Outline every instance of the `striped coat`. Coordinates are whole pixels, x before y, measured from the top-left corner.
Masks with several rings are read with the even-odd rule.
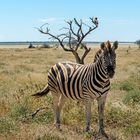
[[[48,81],[49,89],[57,94],[61,93],[62,94],[66,97],[71,99],[75,99],[80,100],[84,99],[88,97],[93,98],[97,98],[108,91],[110,87],[110,83],[108,77],[107,78],[106,73],[102,68],[101,63],[98,62],[90,64],[84,65],[68,62],[60,63],[55,64],[50,70],[48,74]]]
[[[75,100],[84,100],[85,104],[86,124],[86,131],[89,131],[90,127],[91,111],[91,103],[92,99],[97,99],[98,104],[99,120],[99,133],[103,135],[107,138],[109,138],[108,137],[104,130],[104,108],[106,100],[106,96],[110,88],[110,78],[114,77],[116,65],[116,57],[115,50],[116,50],[118,46],[118,41],[114,42],[113,46],[111,48],[111,44],[108,40],[106,43],[102,43],[101,45],[101,49],[96,53],[93,63],[84,65],[79,64],[70,62],[57,63],[51,68],[48,74],[48,85],[42,90],[32,95],[35,96],[42,96],[46,94],[50,91],[51,91],[53,98],[53,105],[55,120],[56,127],[60,129],[60,113],[65,100],[67,98]]]

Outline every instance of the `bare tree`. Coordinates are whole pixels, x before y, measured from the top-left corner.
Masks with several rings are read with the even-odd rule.
[[[98,21],[97,17],[93,18],[89,18],[90,20],[90,25],[86,24],[81,20],[78,21],[75,17],[73,20],[71,20],[66,22],[68,26],[69,27],[64,27],[61,29],[66,31],[65,32],[58,35],[55,35],[51,33],[47,23],[43,25],[39,28],[38,27],[38,31],[49,36],[54,39],[58,41],[60,45],[63,49],[65,51],[72,52],[75,58],[77,63],[84,64],[84,60],[87,55],[90,51],[91,49],[86,46],[83,42],[83,41],[87,35],[88,35],[98,27]],[[84,51],[82,55],[81,56],[78,54],[78,50],[80,47],[81,45]],[[66,43],[67,41],[67,45]]]

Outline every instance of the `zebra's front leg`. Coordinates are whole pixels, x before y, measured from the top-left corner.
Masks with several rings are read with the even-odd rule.
[[[98,102],[98,106],[99,120],[99,134],[100,134],[106,137],[107,139],[108,137],[104,130],[104,109],[106,100],[106,96],[102,97],[101,97],[97,100]]]
[[[91,114],[91,99],[85,99],[85,108],[86,122],[86,127],[85,131],[87,132],[91,129],[90,128]]]

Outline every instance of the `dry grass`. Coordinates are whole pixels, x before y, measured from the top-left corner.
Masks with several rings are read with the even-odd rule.
[[[64,107],[62,115],[62,132],[57,131],[53,125],[53,113],[51,107],[52,100],[50,96],[35,99],[30,96],[33,93],[39,90],[45,86],[47,82],[47,73],[50,67],[57,62],[66,60],[70,61],[74,61],[72,54],[64,52],[61,48],[41,49],[28,49],[24,47],[20,48],[5,48],[1,48],[0,51],[0,119],[0,138],[5,140],[10,139],[19,139],[54,140],[73,140],[78,139],[82,140],[89,139],[98,139],[98,121],[97,106],[96,102],[93,104],[92,113],[93,114],[92,121],[93,132],[89,133],[83,133],[84,121],[84,107],[81,102],[77,106],[77,102],[68,101]],[[140,60],[139,62],[140,51],[137,46],[132,46],[128,50],[128,46],[124,46],[120,45],[117,51],[117,65],[116,74],[112,81],[112,88],[108,96],[106,107],[106,130],[111,140],[135,140],[140,139],[140,123],[139,119],[140,113],[139,106],[139,102],[135,102],[134,98],[130,93],[139,92],[140,90]],[[27,116],[38,108],[46,105],[47,109],[39,113],[36,117],[32,119]],[[98,47],[93,45],[92,50],[85,60],[86,63],[89,63],[93,61],[94,55]],[[134,100],[134,104],[131,104],[132,101],[131,98]],[[123,100],[127,100],[127,105]],[[129,97],[127,98],[127,93],[129,93]],[[139,94],[135,94],[139,97]]]

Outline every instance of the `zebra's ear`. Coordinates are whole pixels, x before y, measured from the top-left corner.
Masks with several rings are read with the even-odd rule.
[[[113,44],[112,49],[115,50],[118,48],[118,41],[115,41]]]
[[[102,45],[100,46],[102,51],[103,49],[104,51],[105,47],[106,47],[104,42],[100,44]]]

